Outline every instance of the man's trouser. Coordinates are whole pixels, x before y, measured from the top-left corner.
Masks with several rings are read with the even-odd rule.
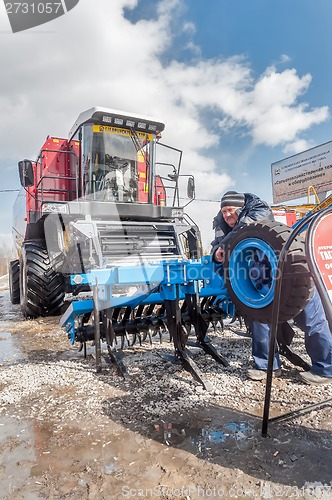
[[[332,337],[323,307],[316,288],[312,297],[303,311],[302,311],[294,318],[294,322],[305,334],[305,344],[306,350],[311,360],[312,366],[311,371],[316,374],[323,376],[332,377]],[[252,334],[252,352],[257,369],[267,370],[269,346],[270,325],[252,321],[250,327]],[[274,358],[274,369],[280,368],[280,361],[278,352],[276,352]]]

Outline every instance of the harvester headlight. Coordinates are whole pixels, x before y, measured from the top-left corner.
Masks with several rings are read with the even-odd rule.
[[[54,203],[46,202],[48,203],[43,203],[42,208],[42,213],[69,213],[69,209],[67,204],[65,203]]]

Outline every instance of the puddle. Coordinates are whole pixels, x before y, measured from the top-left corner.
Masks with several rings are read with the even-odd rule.
[[[192,426],[189,428],[172,423],[163,422],[159,424],[155,424],[152,433],[152,437],[158,441],[170,446],[176,447],[180,447],[195,454],[210,454],[211,451],[219,451],[223,448],[230,448],[231,446],[248,445],[250,441],[254,438],[256,431],[255,427],[252,422],[246,421],[233,421],[222,424],[220,428],[206,427],[200,428]]]
[[[0,481],[8,492],[12,483],[17,489],[26,484],[32,486],[39,483],[37,478],[43,477],[46,471],[57,473],[64,471],[68,473],[82,473],[89,465],[96,464],[99,472],[109,476],[117,476],[123,473],[123,461],[130,464],[134,464],[139,453],[142,460],[145,453],[149,453],[149,448],[146,448],[146,438],[125,430],[113,429],[112,433],[95,430],[93,433],[86,429],[65,428],[36,420],[23,421],[7,416],[0,417],[0,445],[2,460],[0,471]],[[155,424],[153,431],[155,440],[176,448],[191,452],[199,457],[217,455],[224,449],[242,446],[251,443],[256,431],[253,424],[247,421],[231,421],[223,424],[218,428],[213,427],[209,428],[185,427],[171,423]]]
[[[18,363],[18,361],[22,359],[22,353],[15,341],[11,333],[4,331],[0,331],[0,364],[14,364]]]
[[[0,478],[2,493],[14,494],[15,490],[28,483],[30,475],[30,469],[26,465],[35,459],[35,452],[31,444],[32,425],[28,423],[23,424],[12,419],[2,417],[0,420],[0,439],[1,459]]]
[[[4,291],[1,285],[1,277],[0,280],[0,310],[1,330],[3,329],[5,324],[12,324],[23,319],[22,316],[19,305],[15,305],[11,304],[9,291]]]
[[[16,491],[38,491],[43,488],[45,474],[71,474],[84,472],[92,463],[99,463],[100,472],[109,475],[116,475],[122,472],[116,461],[121,448],[124,440],[118,440],[115,435],[108,441],[99,433],[92,434],[89,430],[85,434],[76,430],[53,426],[37,420],[24,421],[8,416],[0,416],[0,448],[1,452],[0,475],[1,490],[10,496]]]

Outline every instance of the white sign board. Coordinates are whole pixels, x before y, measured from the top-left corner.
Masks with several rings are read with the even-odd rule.
[[[307,196],[309,187],[313,185],[316,193],[328,191],[332,189],[332,141],[321,145],[271,164],[272,176],[273,202],[278,203]]]

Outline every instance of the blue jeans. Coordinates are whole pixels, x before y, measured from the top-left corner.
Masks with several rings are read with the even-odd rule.
[[[316,374],[321,376],[332,377],[332,337],[323,307],[317,290],[315,289],[314,293],[307,305],[294,319],[294,323],[305,332],[305,344],[306,350],[311,360],[312,366],[311,371]],[[255,363],[256,369],[266,370],[268,363],[269,342],[270,332],[270,325],[252,321],[250,324],[252,335],[252,353]],[[280,368],[280,360],[277,350],[274,357],[274,364],[273,369]]]

